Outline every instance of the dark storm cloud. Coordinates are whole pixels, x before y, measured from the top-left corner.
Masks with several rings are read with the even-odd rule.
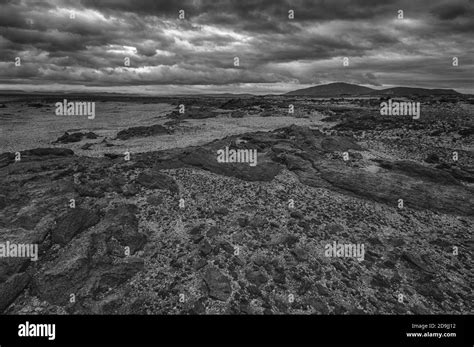
[[[0,58],[0,80],[4,87],[15,84],[34,85],[53,83],[90,86],[183,85],[203,85],[216,86],[244,84],[249,86],[261,84],[271,92],[273,83],[279,91],[285,83],[290,88],[297,88],[296,83],[306,84],[344,81],[377,86],[398,84],[470,89],[474,64],[472,38],[474,31],[474,3],[467,0],[419,0],[338,0],[334,1],[274,0],[231,1],[191,0],[180,1],[158,0],[23,0],[19,1],[0,1],[0,47],[3,53]],[[453,56],[459,57],[460,66],[455,68],[450,64]],[[23,65],[15,68],[13,60],[20,56]],[[342,57],[349,57],[350,66],[342,67]],[[186,20],[178,20],[179,10],[185,10]],[[397,10],[403,10],[405,19],[397,19]],[[239,57],[240,66],[234,66],[234,57]],[[124,66],[125,57],[130,58],[130,66]],[[294,11],[294,19],[287,18],[290,10]]]
[[[474,4],[462,1],[450,1],[439,4],[432,9],[432,13],[442,20],[451,20],[455,19],[459,17],[464,17],[472,19],[474,14]]]

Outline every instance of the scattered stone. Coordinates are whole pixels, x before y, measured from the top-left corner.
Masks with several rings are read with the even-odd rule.
[[[435,283],[428,283],[424,284],[418,284],[416,288],[417,292],[426,297],[430,297],[434,299],[439,302],[441,302],[445,299],[443,293]]]
[[[440,184],[445,185],[460,185],[459,181],[450,174],[442,170],[437,169],[430,167],[424,166],[413,161],[400,161],[390,162],[382,160],[378,160],[379,164],[381,167],[389,170],[402,172],[407,175],[411,177],[418,178]]]
[[[194,268],[196,271],[201,269],[202,268],[207,265],[207,261],[205,259],[201,258],[199,258],[196,262],[195,261]]]
[[[350,150],[348,151],[349,157],[349,159],[352,160],[361,160],[363,159],[363,155],[359,152],[353,151],[354,150]]]
[[[200,299],[194,303],[192,310],[191,308],[191,314],[205,314],[206,312],[206,308],[202,300]]]
[[[124,158],[124,154],[122,153],[104,153],[104,156],[113,160],[120,158]]]
[[[54,243],[58,243],[62,245],[67,244],[73,237],[99,222],[100,218],[98,214],[94,211],[81,208],[75,208],[71,209],[56,221],[56,225],[52,232],[52,240]]]
[[[242,257],[236,256],[234,255],[232,258],[233,263],[237,265],[238,266],[242,266],[246,263],[240,258]]]
[[[428,273],[433,273],[434,271],[418,256],[414,254],[406,252],[404,252],[401,258],[417,268]]]
[[[190,237],[194,242],[195,243],[197,243],[202,240],[204,236],[203,237],[202,233],[205,228],[205,224],[200,224],[195,226],[189,231]]]
[[[47,105],[40,103],[28,103],[27,105],[28,107],[32,107],[39,108],[46,107]]]
[[[40,157],[47,156],[58,156],[62,157],[67,156],[71,156],[75,154],[72,150],[65,148],[38,148],[34,149],[28,150],[21,152],[22,156],[36,156]]]
[[[127,140],[134,137],[146,137],[158,135],[171,134],[171,131],[163,126],[158,124],[150,126],[142,126],[134,127],[119,131],[117,134],[117,139],[123,140]]]
[[[136,180],[137,183],[147,188],[152,189],[161,189],[168,190],[174,194],[178,193],[179,189],[178,186],[173,178],[162,173],[157,171],[148,170],[139,174]]]
[[[264,227],[267,223],[267,221],[264,217],[257,215],[254,216],[254,217],[250,219],[249,225],[254,228],[260,228]]]
[[[247,280],[251,283],[258,287],[259,287],[268,282],[268,278],[260,271],[247,271],[246,276]]]
[[[329,296],[330,294],[330,293],[329,289],[325,286],[318,282],[318,283],[315,284],[316,290],[318,291],[319,295],[324,296]]]
[[[226,215],[230,212],[229,211],[226,207],[221,207],[216,209],[215,208],[215,213],[218,214],[222,215]]]
[[[61,136],[55,141],[52,143],[67,143],[80,142],[85,137],[88,139],[95,139],[98,137],[95,133],[91,132],[83,133],[85,132],[79,132],[71,133],[65,132],[65,134]]]
[[[355,143],[354,139],[349,137],[334,136],[333,137],[324,138],[321,144],[322,149],[326,151],[331,152],[340,151],[338,152],[347,151],[350,149],[357,150],[364,150],[356,143]]]
[[[290,234],[286,234],[282,236],[281,243],[285,244],[286,245],[291,247],[299,241],[299,239],[296,235]]]
[[[159,195],[151,195],[147,197],[147,203],[153,206],[158,206],[162,204],[163,202],[163,198]]]
[[[340,161],[339,153],[330,152],[335,148],[347,148],[354,140],[344,135],[332,142],[328,135],[306,128],[293,126],[269,132],[259,132],[230,137],[197,147],[134,154],[133,162],[125,163],[122,153],[117,155],[117,161],[88,157],[76,157],[72,151],[64,149],[39,149],[22,152],[22,162],[14,164],[14,153],[0,154],[0,208],[5,218],[0,218],[0,234],[5,240],[13,237],[26,243],[30,234],[39,240],[42,255],[38,264],[25,263],[6,267],[0,261],[0,309],[10,289],[4,286],[16,273],[33,272],[30,288],[35,296],[47,302],[40,313],[50,310],[50,305],[67,305],[72,313],[117,313],[132,309],[131,313],[207,312],[228,312],[257,313],[363,313],[356,306],[361,305],[366,312],[406,313],[408,309],[415,314],[467,312],[469,285],[461,282],[448,284],[436,266],[464,276],[472,269],[465,255],[473,243],[469,238],[470,219],[462,216],[472,214],[472,189],[465,183],[474,178],[468,156],[463,152],[458,162],[450,164],[427,165],[388,161],[376,173],[362,170],[362,163]],[[313,261],[314,244],[325,237],[354,242],[360,237],[367,242],[365,261],[322,259],[320,263]],[[176,197],[170,198],[168,192],[178,188],[177,181],[188,189],[200,188],[203,177],[212,177],[209,194],[203,192],[197,204],[186,204],[186,221],[205,221],[189,230],[190,241],[176,239],[172,227],[183,211],[178,209]],[[71,231],[63,235],[57,228],[61,219],[54,214],[65,204],[61,197],[73,196],[75,188],[82,197],[78,206],[87,206],[99,216],[106,213],[91,229],[75,225],[85,218],[70,218]],[[258,149],[258,163],[275,170],[268,173],[241,163],[235,165],[215,164],[215,148],[224,148],[226,144]],[[286,167],[276,181],[270,182],[249,208],[237,212],[234,202],[227,206],[230,196],[240,196],[236,205],[248,204],[240,190],[256,186],[242,181],[272,181],[276,172]],[[403,279],[403,293],[412,298],[418,293],[429,308],[398,304],[390,287],[398,290]],[[123,255],[126,246],[152,264],[169,258],[172,268],[148,268],[142,277],[143,259]],[[232,279],[240,283],[230,304],[195,299],[202,289],[196,283],[209,287],[209,297],[226,302],[232,294]],[[160,169],[181,167],[207,170],[215,173],[187,181],[188,170],[172,170],[173,174],[166,174]],[[135,274],[132,288],[155,288],[158,297],[137,299],[137,295],[125,282]],[[409,251],[400,258],[396,251],[413,243],[414,234],[418,248],[428,247],[426,257]],[[323,189],[315,211],[304,185]],[[286,211],[286,202],[293,193],[307,209]],[[144,247],[147,241],[146,233],[158,230],[161,238],[157,244]],[[190,285],[187,304],[175,306],[177,294]],[[236,177],[230,190],[223,189],[217,175]],[[80,304],[69,305],[66,293],[80,293]],[[393,191],[404,200],[406,209],[397,211]],[[294,291],[299,300],[290,306],[286,294]],[[361,276],[371,280],[369,293],[360,283]],[[459,257],[451,256],[452,244],[460,244]],[[249,225],[256,229],[269,226],[264,234],[244,228]],[[203,276],[203,281],[189,281],[194,275],[192,269]],[[217,205],[208,204],[206,199],[219,194]],[[73,185],[72,174],[80,172],[80,184]],[[241,246],[241,256],[234,256],[233,244]],[[407,271],[398,260],[406,261],[415,271]],[[447,173],[463,184],[456,184],[438,171]],[[121,206],[123,200],[137,201],[137,205]],[[439,156],[449,162],[449,156],[440,149]],[[51,240],[62,238],[61,245],[51,245]],[[397,133],[394,137],[393,150],[397,150]],[[19,295],[27,285],[19,283]],[[268,112],[279,113],[279,109],[273,106]],[[398,229],[404,236],[393,236]],[[390,205],[390,212],[385,214],[386,205]],[[421,159],[429,154],[420,151]],[[122,197],[136,196],[136,200]],[[128,304],[118,298],[127,298]],[[427,210],[421,213],[412,209]]]
[[[438,155],[436,153],[433,153],[429,154],[427,158],[426,157],[425,162],[433,164],[439,163],[440,160]]]
[[[329,314],[329,308],[327,304],[319,299],[315,298],[311,298],[313,299],[310,299],[310,304],[312,308],[313,306],[314,312],[318,314],[325,315]]]
[[[220,229],[218,227],[214,226],[210,227],[206,234],[207,237],[209,238],[213,238],[220,234]]]
[[[238,218],[238,223],[240,227],[244,227],[248,225],[249,223],[249,221],[247,217],[245,216],[241,217]]]
[[[0,313],[2,313],[23,291],[30,281],[30,276],[26,273],[18,273],[11,276],[8,280],[3,283],[0,283]]]
[[[379,274],[377,274],[373,276],[371,283],[371,285],[379,287],[388,288],[390,288],[390,281],[384,277]]]
[[[232,292],[231,284],[230,279],[221,273],[221,271],[214,267],[208,267],[205,272],[204,276],[204,280],[209,290],[209,297],[222,301],[226,301],[230,296]]]
[[[414,314],[419,315],[428,315],[430,312],[426,307],[421,304],[414,304],[410,309]]]
[[[122,192],[124,196],[128,197],[136,195],[138,193],[138,189],[136,185],[132,183],[131,184],[127,184],[122,187]]]
[[[305,249],[300,247],[295,247],[291,252],[295,257],[298,261],[306,261],[308,258],[308,253]]]
[[[206,256],[210,254],[212,250],[212,247],[208,241],[204,239],[204,240],[200,242],[199,249],[200,252],[202,256]]]
[[[81,147],[82,150],[88,150],[95,144],[93,143],[87,143],[82,146]]]
[[[235,111],[231,113],[231,117],[234,118],[243,118],[244,116],[244,112],[242,111]]]
[[[233,254],[234,252],[234,248],[229,242],[225,241],[224,241],[220,243],[220,247],[226,252],[230,254]]]
[[[123,255],[123,248],[126,246],[130,248],[131,255],[133,254],[144,246],[147,240],[146,235],[139,231],[138,224],[138,220],[136,216],[138,209],[136,205],[132,204],[123,204],[106,212],[104,220],[107,224],[104,234],[107,236],[107,241],[109,248],[114,248],[111,244],[111,238],[115,239],[119,242],[120,246],[116,251],[116,254]]]
[[[302,213],[298,211],[294,211],[290,212],[290,217],[297,219],[303,219],[304,217]]]

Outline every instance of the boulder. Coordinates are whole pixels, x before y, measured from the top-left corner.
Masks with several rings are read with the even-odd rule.
[[[209,297],[222,301],[226,301],[230,296],[232,292],[231,284],[229,278],[222,274],[220,270],[214,267],[208,267],[205,272],[204,276],[204,280],[209,290]]]
[[[99,222],[100,218],[96,211],[80,208],[71,209],[57,220],[56,225],[52,232],[52,241],[63,245],[69,242],[73,237]]]
[[[23,291],[30,281],[30,276],[26,273],[18,273],[11,276],[8,280],[3,283],[0,283],[0,313],[2,313]]]
[[[107,226],[104,232],[106,235],[106,241],[109,249],[117,248],[112,242],[111,237],[117,240],[120,246],[115,253],[118,255],[123,256],[124,252],[124,247],[129,247],[131,255],[132,254],[141,249],[145,244],[147,240],[147,236],[139,231],[138,222],[136,215],[139,212],[137,206],[132,204],[124,204],[108,211],[104,217],[104,224]]]
[[[139,174],[135,182],[147,188],[152,189],[159,189],[168,190],[173,193],[178,193],[179,189],[177,184],[173,178],[160,172],[156,170],[147,170]]]
[[[21,152],[22,157],[23,156],[41,156],[39,157],[48,156],[70,156],[74,155],[74,153],[71,149],[63,148],[37,148],[35,149],[28,150]]]

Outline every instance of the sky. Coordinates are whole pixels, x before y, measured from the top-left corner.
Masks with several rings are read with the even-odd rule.
[[[470,0],[254,0],[188,0],[184,1],[138,0],[0,0],[0,90],[117,92],[158,95],[169,94],[222,93],[278,94],[301,88],[333,82],[355,83],[377,89],[398,86],[433,88],[451,88],[463,93],[474,93],[474,1]],[[453,66],[453,56],[458,58],[458,66]],[[344,58],[348,58],[348,65],[344,66]],[[403,19],[398,17],[403,10]]]

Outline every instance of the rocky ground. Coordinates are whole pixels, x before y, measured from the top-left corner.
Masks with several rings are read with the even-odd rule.
[[[15,161],[15,153],[0,154],[0,242],[39,243],[39,260],[34,262],[24,258],[0,258],[0,311],[7,313],[65,314],[69,313],[174,314],[422,314],[427,313],[472,314],[474,190],[473,104],[460,100],[430,100],[423,103],[420,121],[401,116],[384,117],[377,114],[377,100],[315,100],[275,98],[215,99],[192,100],[196,106],[191,113],[182,115],[176,110],[168,114],[166,123],[117,131],[116,137],[104,139],[88,131],[69,133],[55,140],[54,148],[21,151],[21,161]],[[233,119],[256,117],[270,118],[288,116],[288,104],[295,104],[294,120],[324,114],[327,126],[293,125],[270,131],[238,133],[200,145],[130,154],[129,159],[120,151],[105,151],[102,157],[79,155],[68,146],[72,143],[107,148],[135,138],[152,139],[181,131],[187,122],[226,113]],[[254,168],[245,163],[217,163],[216,150],[226,147],[258,150],[258,164]],[[324,256],[325,245],[335,242],[365,245],[365,260]]]

